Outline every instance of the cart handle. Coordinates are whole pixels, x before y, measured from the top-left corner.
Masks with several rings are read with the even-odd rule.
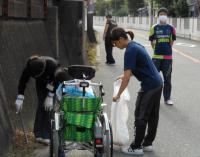
[[[78,82],[74,82],[64,81],[64,83],[63,84],[67,86],[75,86],[80,85],[81,82],[85,82],[84,81]],[[92,83],[88,82],[90,86],[102,86],[102,85],[101,81],[100,83]]]
[[[103,96],[105,95],[105,93],[103,89],[103,86],[101,82],[97,83],[93,83],[85,81],[84,80],[79,82],[74,82],[71,80],[69,81],[65,81],[62,83],[66,86],[80,86],[81,82],[86,82],[90,85],[88,86],[95,86],[99,87],[100,91],[100,95]],[[83,90],[85,90],[85,87],[83,87]],[[84,91],[83,95],[83,97],[85,93]]]

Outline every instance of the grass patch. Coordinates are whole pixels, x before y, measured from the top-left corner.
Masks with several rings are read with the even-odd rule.
[[[27,134],[28,140],[28,145],[25,141],[24,134],[22,131],[18,130],[16,130],[15,135],[13,140],[14,144],[9,153],[7,153],[6,157],[31,157],[29,156],[33,155],[33,151],[36,149],[41,147],[41,144],[35,143],[35,138],[33,133],[32,132],[28,132]]]
[[[86,44],[86,50],[88,58],[89,64],[92,66],[97,66],[96,57],[97,48],[98,42],[96,43],[90,43],[87,37]],[[96,40],[97,38],[98,40],[97,35],[98,37],[98,32],[95,31]]]
[[[87,52],[89,63],[91,66],[96,66],[96,50],[97,44],[89,43],[88,43],[86,48],[87,50],[86,49]]]

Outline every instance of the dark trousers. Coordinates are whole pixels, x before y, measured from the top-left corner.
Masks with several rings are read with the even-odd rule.
[[[41,83],[40,81],[36,81],[36,89],[38,101],[37,109],[35,118],[34,129],[34,134],[36,138],[39,137],[43,138],[44,139],[49,139],[50,137],[50,112],[45,111],[44,104],[45,99],[48,93],[47,89],[46,88],[46,83]]]
[[[140,148],[142,144],[143,145],[151,145],[153,142],[156,136],[158,123],[159,117],[160,100],[162,91],[162,86],[159,87],[146,92],[140,91],[139,92],[137,97],[135,113],[135,137],[134,141],[131,145],[132,148]],[[146,128],[148,125],[146,137],[145,135],[146,129]]]
[[[153,59],[153,61],[156,67],[159,72],[161,71],[163,75],[164,81],[164,90],[163,88],[164,101],[170,100],[171,96],[171,91],[172,87],[171,82],[172,64],[172,60],[158,59]]]
[[[111,42],[111,40],[106,38],[105,40],[105,44],[106,56],[106,62],[109,63],[115,63],[115,61],[112,54],[113,52],[112,53],[113,49],[113,46]]]

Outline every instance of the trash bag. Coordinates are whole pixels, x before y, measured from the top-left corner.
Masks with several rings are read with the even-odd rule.
[[[82,87],[72,86],[68,86],[64,88],[63,89],[63,93],[64,93],[70,96],[75,96],[79,97],[83,95],[83,89]],[[93,90],[91,86],[87,87],[85,89],[86,94],[85,92],[85,97],[90,98],[94,98],[95,96]]]
[[[127,87],[121,95],[119,101],[115,102],[112,102],[111,111],[111,121],[113,132],[113,143],[116,145],[123,146],[128,145],[129,141],[129,134],[127,125],[128,115],[128,109],[127,102],[130,101],[130,95],[128,90]],[[121,84],[122,80],[118,80],[114,82],[114,92],[113,94],[114,96],[117,95],[119,89]]]
[[[75,96],[79,97],[82,96],[83,92],[83,88],[78,86],[63,86],[63,84],[60,84],[57,89],[56,92],[57,99],[60,101],[62,98],[63,94],[65,94],[69,96]],[[85,90],[86,94],[85,92],[85,97],[88,98],[95,98],[95,96],[94,91],[92,86],[88,86],[90,87],[86,87]],[[78,80],[76,79],[72,82],[79,82],[82,80]],[[88,80],[87,80],[87,82],[92,82]]]

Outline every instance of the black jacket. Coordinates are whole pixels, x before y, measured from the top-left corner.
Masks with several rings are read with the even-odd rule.
[[[27,83],[31,77],[35,78],[37,82],[39,82],[45,86],[49,83],[54,82],[54,74],[56,70],[59,66],[58,62],[54,59],[50,57],[44,56],[40,56],[38,60],[33,59],[29,59],[27,62],[26,66],[24,69],[19,81],[18,90],[18,94],[20,94],[24,95],[24,93],[26,86]]]
[[[109,40],[110,40],[112,30],[116,27],[117,27],[117,25],[116,21],[115,21],[111,19],[106,21],[108,22],[105,24],[108,24],[108,29],[106,33],[106,37],[105,38]]]

